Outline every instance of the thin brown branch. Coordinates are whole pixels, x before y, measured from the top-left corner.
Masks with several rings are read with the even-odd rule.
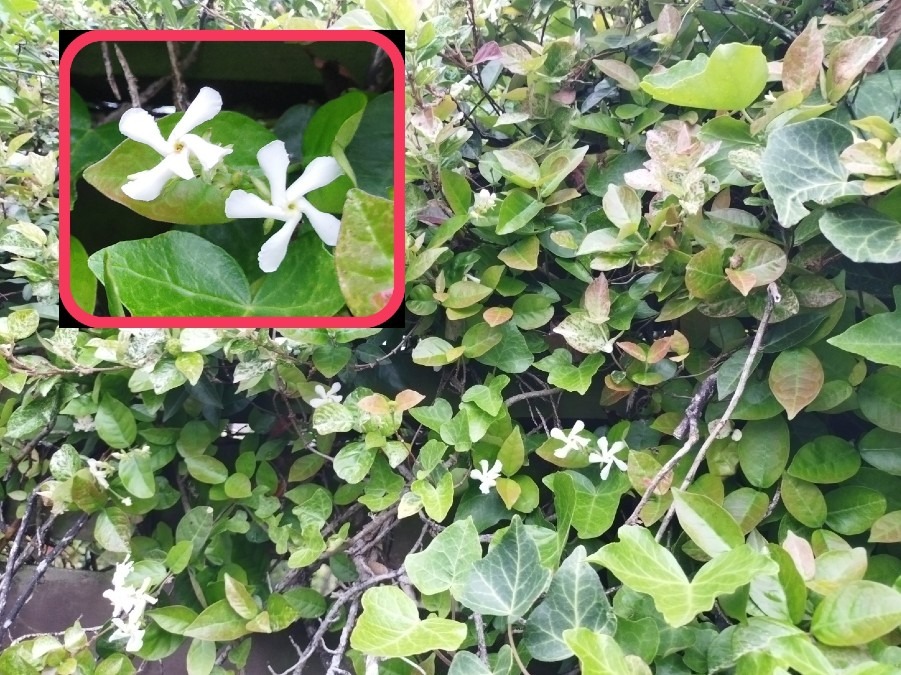
[[[537,398],[552,396],[562,392],[562,389],[553,387],[551,388],[525,392],[511,396],[504,401],[504,406],[508,408],[517,403],[526,400]]]
[[[478,643],[478,655],[481,661],[487,666],[488,662],[487,644],[486,644],[484,620],[481,614],[477,612],[473,612],[472,617],[476,631]]]
[[[121,101],[122,99],[121,93],[116,82],[109,51],[109,43],[105,42],[101,42],[101,52],[107,81],[116,100]]]
[[[346,653],[350,634],[356,622],[360,607],[359,599],[355,599],[350,605],[346,619],[340,635],[339,642],[333,654],[325,675],[337,675],[342,672],[341,663]]]
[[[8,554],[6,567],[3,575],[0,579],[0,619],[3,618],[7,603],[13,576],[14,576],[20,548],[38,496],[37,491],[33,491],[27,500],[22,518]]]
[[[141,107],[141,101],[140,92],[136,78],[131,70],[129,65],[123,53],[116,43],[113,46],[118,61],[123,71],[127,85],[132,108],[137,108]]]
[[[187,109],[187,90],[181,72],[181,67],[179,63],[178,44],[167,40],[166,45],[173,76],[173,104],[178,111],[183,111]]]
[[[521,659],[513,636],[512,627],[512,620],[508,620],[507,627],[507,634],[508,642],[511,648],[514,659],[523,675],[531,675]]]

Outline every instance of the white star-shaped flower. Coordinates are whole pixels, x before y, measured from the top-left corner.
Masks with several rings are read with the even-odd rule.
[[[553,452],[555,456],[562,459],[566,457],[571,450],[580,450],[585,448],[590,443],[590,439],[579,435],[585,428],[584,421],[577,420],[568,435],[561,429],[557,428],[551,429],[550,436],[553,438],[564,443],[564,445]]]
[[[109,484],[106,478],[106,476],[112,473],[113,469],[108,463],[91,458],[87,458],[87,463],[89,471],[101,488],[105,489],[109,489]]]
[[[188,180],[195,177],[194,171],[190,164],[190,155],[195,156],[205,170],[210,170],[225,156],[233,150],[213,144],[194,134],[189,133],[192,129],[213,118],[221,110],[222,100],[219,93],[208,87],[203,87],[166,139],[164,138],[153,116],[144,109],[132,108],[120,118],[119,129],[122,134],[131,139],[149,146],[163,157],[162,161],[154,167],[128,176],[129,182],[122,186],[122,191],[131,198],[140,201],[150,201],[158,197],[169,180],[175,176]]]
[[[500,460],[496,460],[493,466],[489,468],[488,461],[483,459],[479,463],[482,470],[476,469],[471,470],[470,474],[471,478],[480,481],[480,491],[484,494],[488,494],[491,488],[496,486],[497,479],[501,476],[502,468],[502,464]]]
[[[131,652],[139,651],[143,645],[145,631],[140,628],[138,624],[131,622],[126,622],[119,618],[113,617],[112,622],[116,629],[110,636],[110,640],[128,639],[127,643],[125,647],[126,651]]]
[[[319,157],[312,160],[299,178],[286,189],[286,176],[290,160],[283,141],[273,141],[259,150],[257,160],[267,178],[270,189],[270,202],[243,190],[233,190],[226,201],[225,211],[228,218],[270,218],[286,222],[281,228],[263,244],[258,256],[259,268],[265,272],[274,272],[285,258],[291,237],[302,217],[306,216],[317,234],[327,246],[336,246],[341,222],[334,216],[320,211],[311,205],[303,196],[330,183],[344,173],[333,157]]]
[[[614,464],[622,471],[626,471],[628,467],[627,463],[615,455],[628,447],[624,441],[617,441],[608,447],[608,441],[605,436],[597,440],[597,445],[600,451],[590,453],[588,459],[589,463],[598,463],[603,465],[601,469],[601,479],[606,480],[610,474],[611,468]]]
[[[312,398],[310,401],[310,405],[315,409],[329,402],[340,403],[343,397],[336,394],[341,388],[340,383],[335,382],[327,391],[323,385],[316,385],[314,389],[318,397]]]

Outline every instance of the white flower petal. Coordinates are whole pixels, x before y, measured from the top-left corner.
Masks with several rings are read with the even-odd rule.
[[[150,113],[140,108],[132,108],[125,112],[119,120],[119,129],[122,134],[131,139],[149,146],[160,154],[164,156],[170,152],[171,148],[162,135],[156,121]]]
[[[600,476],[602,480],[606,480],[608,478],[611,471],[612,463],[606,463],[602,469]]]
[[[168,155],[163,159],[162,163],[174,174],[185,180],[189,180],[195,177],[194,171],[190,165],[187,149],[180,152],[174,152]]]
[[[232,149],[223,147],[207,141],[199,136],[192,134],[186,134],[181,140],[190,152],[194,154],[205,170],[210,170],[215,166],[227,155],[232,153]]]
[[[213,118],[222,109],[222,99],[219,93],[208,87],[203,87],[174,128],[169,137],[169,141],[173,142],[179,139],[199,125]]]
[[[225,208],[226,215],[230,218],[274,218],[280,220],[286,220],[284,211],[268,203],[256,195],[242,190],[233,190],[226,201]]]
[[[551,438],[553,438],[562,442],[567,442],[567,437],[565,433],[562,429],[557,428],[553,428],[550,433]]]
[[[283,205],[286,199],[286,176],[290,160],[283,141],[277,140],[268,144],[259,150],[257,154],[257,160],[267,178],[270,188],[270,198],[272,204]]]
[[[340,220],[333,215],[322,212],[317,209],[304,199],[300,198],[298,201],[302,212],[310,221],[313,228],[324,243],[329,246],[335,246],[338,240],[340,228]]]
[[[554,456],[562,459],[566,458],[571,448],[568,444],[559,448],[554,451]]]
[[[330,395],[338,394],[337,393],[341,388],[341,384],[338,382],[334,382],[331,386],[328,392],[329,396]]]
[[[612,462],[622,471],[627,471],[629,465],[625,461],[617,457],[613,457]]]
[[[167,182],[175,175],[164,161],[152,169],[136,173],[128,176],[129,182],[122,186],[123,193],[136,201],[151,201],[159,196]]]
[[[258,255],[258,262],[261,270],[268,273],[276,271],[286,256],[289,242],[294,231],[299,221],[295,220],[288,222],[263,244]]]
[[[331,157],[317,157],[310,162],[303,173],[287,190],[287,201],[294,201],[312,191],[330,183],[343,174],[343,170],[335,159]]]
[[[573,426],[570,435],[575,436],[585,429],[585,423],[581,420],[577,420]]]
[[[615,455],[627,447],[626,443],[622,441],[616,441],[610,448],[609,452],[611,456]]]
[[[602,463],[604,460],[603,456],[599,453],[595,452],[591,452],[588,457],[588,463]]]
[[[318,384],[314,386],[314,390],[318,396],[322,398],[326,398],[327,394],[324,385]]]
[[[597,440],[597,445],[601,452],[604,457],[608,456],[609,450],[608,441],[606,437],[602,437]]]

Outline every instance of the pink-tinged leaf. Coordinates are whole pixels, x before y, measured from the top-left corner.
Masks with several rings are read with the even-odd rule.
[[[751,272],[731,269],[727,268],[725,271],[727,277],[732,284],[743,296],[747,296],[752,289],[758,285],[756,276]]]
[[[597,323],[606,323],[609,318],[611,304],[607,279],[602,272],[598,277],[591,282],[586,289],[583,300],[585,309],[590,320]]]
[[[564,89],[552,94],[551,99],[555,102],[567,106],[572,104],[575,100],[576,94],[575,90],[571,89]]]
[[[808,541],[796,535],[789,530],[782,546],[791,558],[802,578],[806,581],[814,578],[816,565],[812,548]]]
[[[782,80],[785,91],[800,91],[806,96],[811,93],[816,86],[821,69],[825,53],[822,35],[816,24],[816,19],[812,19],[804,30],[790,45],[783,60],[782,75]]]
[[[887,42],[886,38],[877,38],[870,36],[858,36],[841,42],[833,49],[829,59],[829,69],[826,80],[828,101],[835,103],[847,93],[854,81],[863,71],[868,62],[874,57]]]
[[[663,6],[658,17],[657,24],[657,33],[667,35],[675,38],[681,26],[682,21],[682,17],[675,5],[668,4]]]
[[[614,80],[624,89],[628,91],[634,91],[640,88],[640,79],[638,75],[631,66],[621,61],[610,59],[600,59],[593,62],[600,72]]]
[[[776,399],[785,409],[789,420],[793,419],[802,409],[814,400],[819,393],[824,383],[824,371],[818,358],[811,350],[804,348],[783,351],[773,363],[769,375],[769,386]]]
[[[424,395],[414,390],[406,389],[397,394],[394,400],[396,410],[401,411],[405,411],[416,406],[425,398]]]
[[[501,58],[502,54],[498,44],[493,40],[482,45],[473,58],[473,65]]]
[[[391,410],[389,406],[389,401],[383,394],[373,394],[362,398],[357,402],[357,406],[364,411],[374,415],[385,415],[390,414]]]
[[[493,307],[486,309],[483,313],[483,318],[488,325],[492,327],[495,327],[507,322],[512,318],[514,313],[512,309],[507,307]]]
[[[616,343],[621,350],[630,356],[642,362],[645,362],[647,357],[646,352],[646,348],[643,346],[635,343],[623,341],[620,341]]]
[[[870,61],[866,67],[866,73],[874,73],[881,65],[888,54],[892,49],[901,35],[901,0],[894,0],[889,3],[877,24],[876,32],[879,37],[883,37],[888,41]]]

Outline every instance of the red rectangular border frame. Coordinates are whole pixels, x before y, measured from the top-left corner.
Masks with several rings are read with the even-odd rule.
[[[79,36],[65,49],[60,61],[59,127],[60,213],[60,295],[63,305],[76,320],[90,327],[107,328],[372,328],[390,319],[403,302],[405,279],[404,253],[405,239],[404,195],[405,153],[403,132],[404,108],[404,61],[399,49],[386,36],[367,30],[156,30],[145,31],[125,30],[95,30]],[[362,317],[99,317],[87,313],[78,306],[71,292],[70,277],[70,161],[70,78],[73,59],[83,47],[98,41],[149,42],[168,41],[199,41],[284,42],[299,41],[322,42],[369,42],[383,49],[391,60],[394,70],[394,289],[386,306],[374,315]]]

